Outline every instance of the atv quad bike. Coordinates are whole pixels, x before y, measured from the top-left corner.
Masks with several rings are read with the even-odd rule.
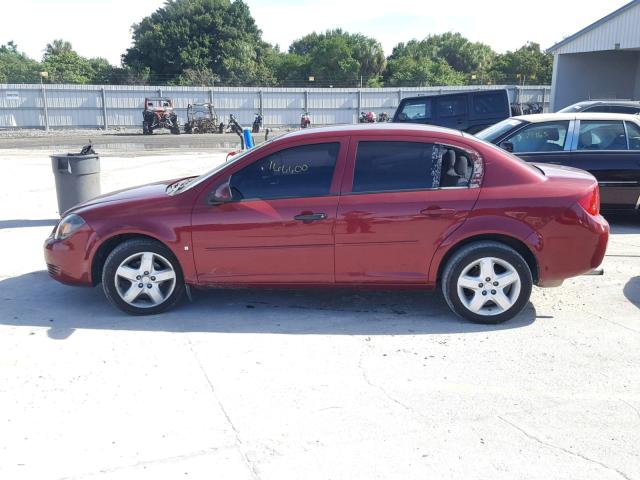
[[[164,128],[169,129],[172,134],[179,134],[180,132],[177,116],[173,108],[172,100],[165,97],[156,97],[152,98],[145,98],[143,117],[143,134],[148,135],[152,134],[155,129]]]
[[[213,107],[210,103],[203,103],[201,104],[189,104],[187,108],[187,121],[184,126],[184,132],[188,134],[215,133],[219,131],[219,126],[218,117]]]

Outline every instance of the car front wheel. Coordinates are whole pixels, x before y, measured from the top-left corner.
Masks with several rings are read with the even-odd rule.
[[[523,309],[529,300],[533,283],[531,271],[528,264],[518,252],[509,246],[497,242],[483,241],[464,246],[451,257],[444,270],[442,277],[442,290],[449,307],[460,316],[472,322],[486,324],[496,324],[511,319]]]
[[[111,303],[127,313],[135,315],[147,315],[160,313],[174,306],[183,298],[185,291],[184,281],[180,265],[171,251],[161,243],[145,239],[137,239],[124,242],[115,248],[106,259],[102,276],[103,291]]]

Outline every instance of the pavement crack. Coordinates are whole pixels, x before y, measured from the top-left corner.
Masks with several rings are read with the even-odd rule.
[[[238,451],[242,457],[245,464],[250,471],[252,476],[256,480],[260,480],[260,476],[255,465],[248,456],[244,450],[244,445],[240,435],[239,431],[235,425],[221,400],[210,377],[206,371],[199,357],[196,352],[188,335],[185,335],[187,340],[188,345],[191,352],[208,385],[215,400],[226,421],[234,433],[236,441],[236,446]]]
[[[586,461],[600,466],[606,469],[614,472],[626,480],[633,480],[628,475],[621,471],[597,460],[588,457],[578,452],[573,451],[563,447],[549,443],[529,433],[524,429],[516,424],[500,416],[496,417],[516,430],[517,430],[529,439],[549,448],[555,449],[563,452],[569,455],[580,458]]]
[[[394,397],[383,387],[371,381],[369,377],[365,368],[362,363],[364,354],[364,349],[360,355],[358,362],[358,367],[360,370],[363,378],[366,383],[371,387],[378,390],[380,392],[390,401],[396,404],[411,413],[420,417],[421,418],[426,419],[426,417],[420,412],[416,410],[412,407],[402,402]]]
[[[636,407],[630,403],[626,401],[621,399],[620,401],[628,406],[633,410],[634,410],[639,419],[640,419],[640,410]]]

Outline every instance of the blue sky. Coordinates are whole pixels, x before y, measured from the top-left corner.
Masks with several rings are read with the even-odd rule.
[[[508,0],[267,0],[245,0],[263,33],[263,39],[285,50],[292,41],[310,32],[340,27],[350,32],[357,32],[379,39],[388,54],[398,42],[449,31],[458,31],[472,40],[486,43],[499,52],[517,48],[527,41],[536,41],[546,48],[629,2],[625,0],[537,0],[529,2]],[[120,56],[131,44],[130,26],[163,5],[163,0],[2,0],[0,10],[3,23],[0,32],[0,45],[13,39],[29,56],[40,59],[45,45],[57,37],[69,40],[80,54],[92,57],[99,56],[107,58],[112,64],[119,64]]]

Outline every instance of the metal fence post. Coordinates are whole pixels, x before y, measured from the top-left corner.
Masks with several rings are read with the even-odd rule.
[[[259,113],[261,117],[263,120],[263,125],[265,124],[264,119],[264,111],[263,100],[264,102],[263,91],[261,90],[259,90]]]
[[[103,120],[104,130],[108,129],[107,111],[106,94],[105,89],[103,86],[101,89],[103,113]]]
[[[213,107],[214,105],[214,95],[213,88],[210,88],[209,91],[209,102]]]
[[[398,89],[398,106],[401,102],[403,97],[402,90],[403,89]]]
[[[309,110],[308,106],[309,102],[309,94],[308,90],[304,90],[304,108],[305,112],[308,112]]]
[[[49,121],[48,110],[47,99],[46,88],[44,84],[42,86],[43,112],[44,116],[45,131],[48,132],[49,130]]]
[[[357,109],[355,119],[355,123],[359,123],[360,113],[362,109],[362,93],[361,89],[358,89],[357,94]]]

